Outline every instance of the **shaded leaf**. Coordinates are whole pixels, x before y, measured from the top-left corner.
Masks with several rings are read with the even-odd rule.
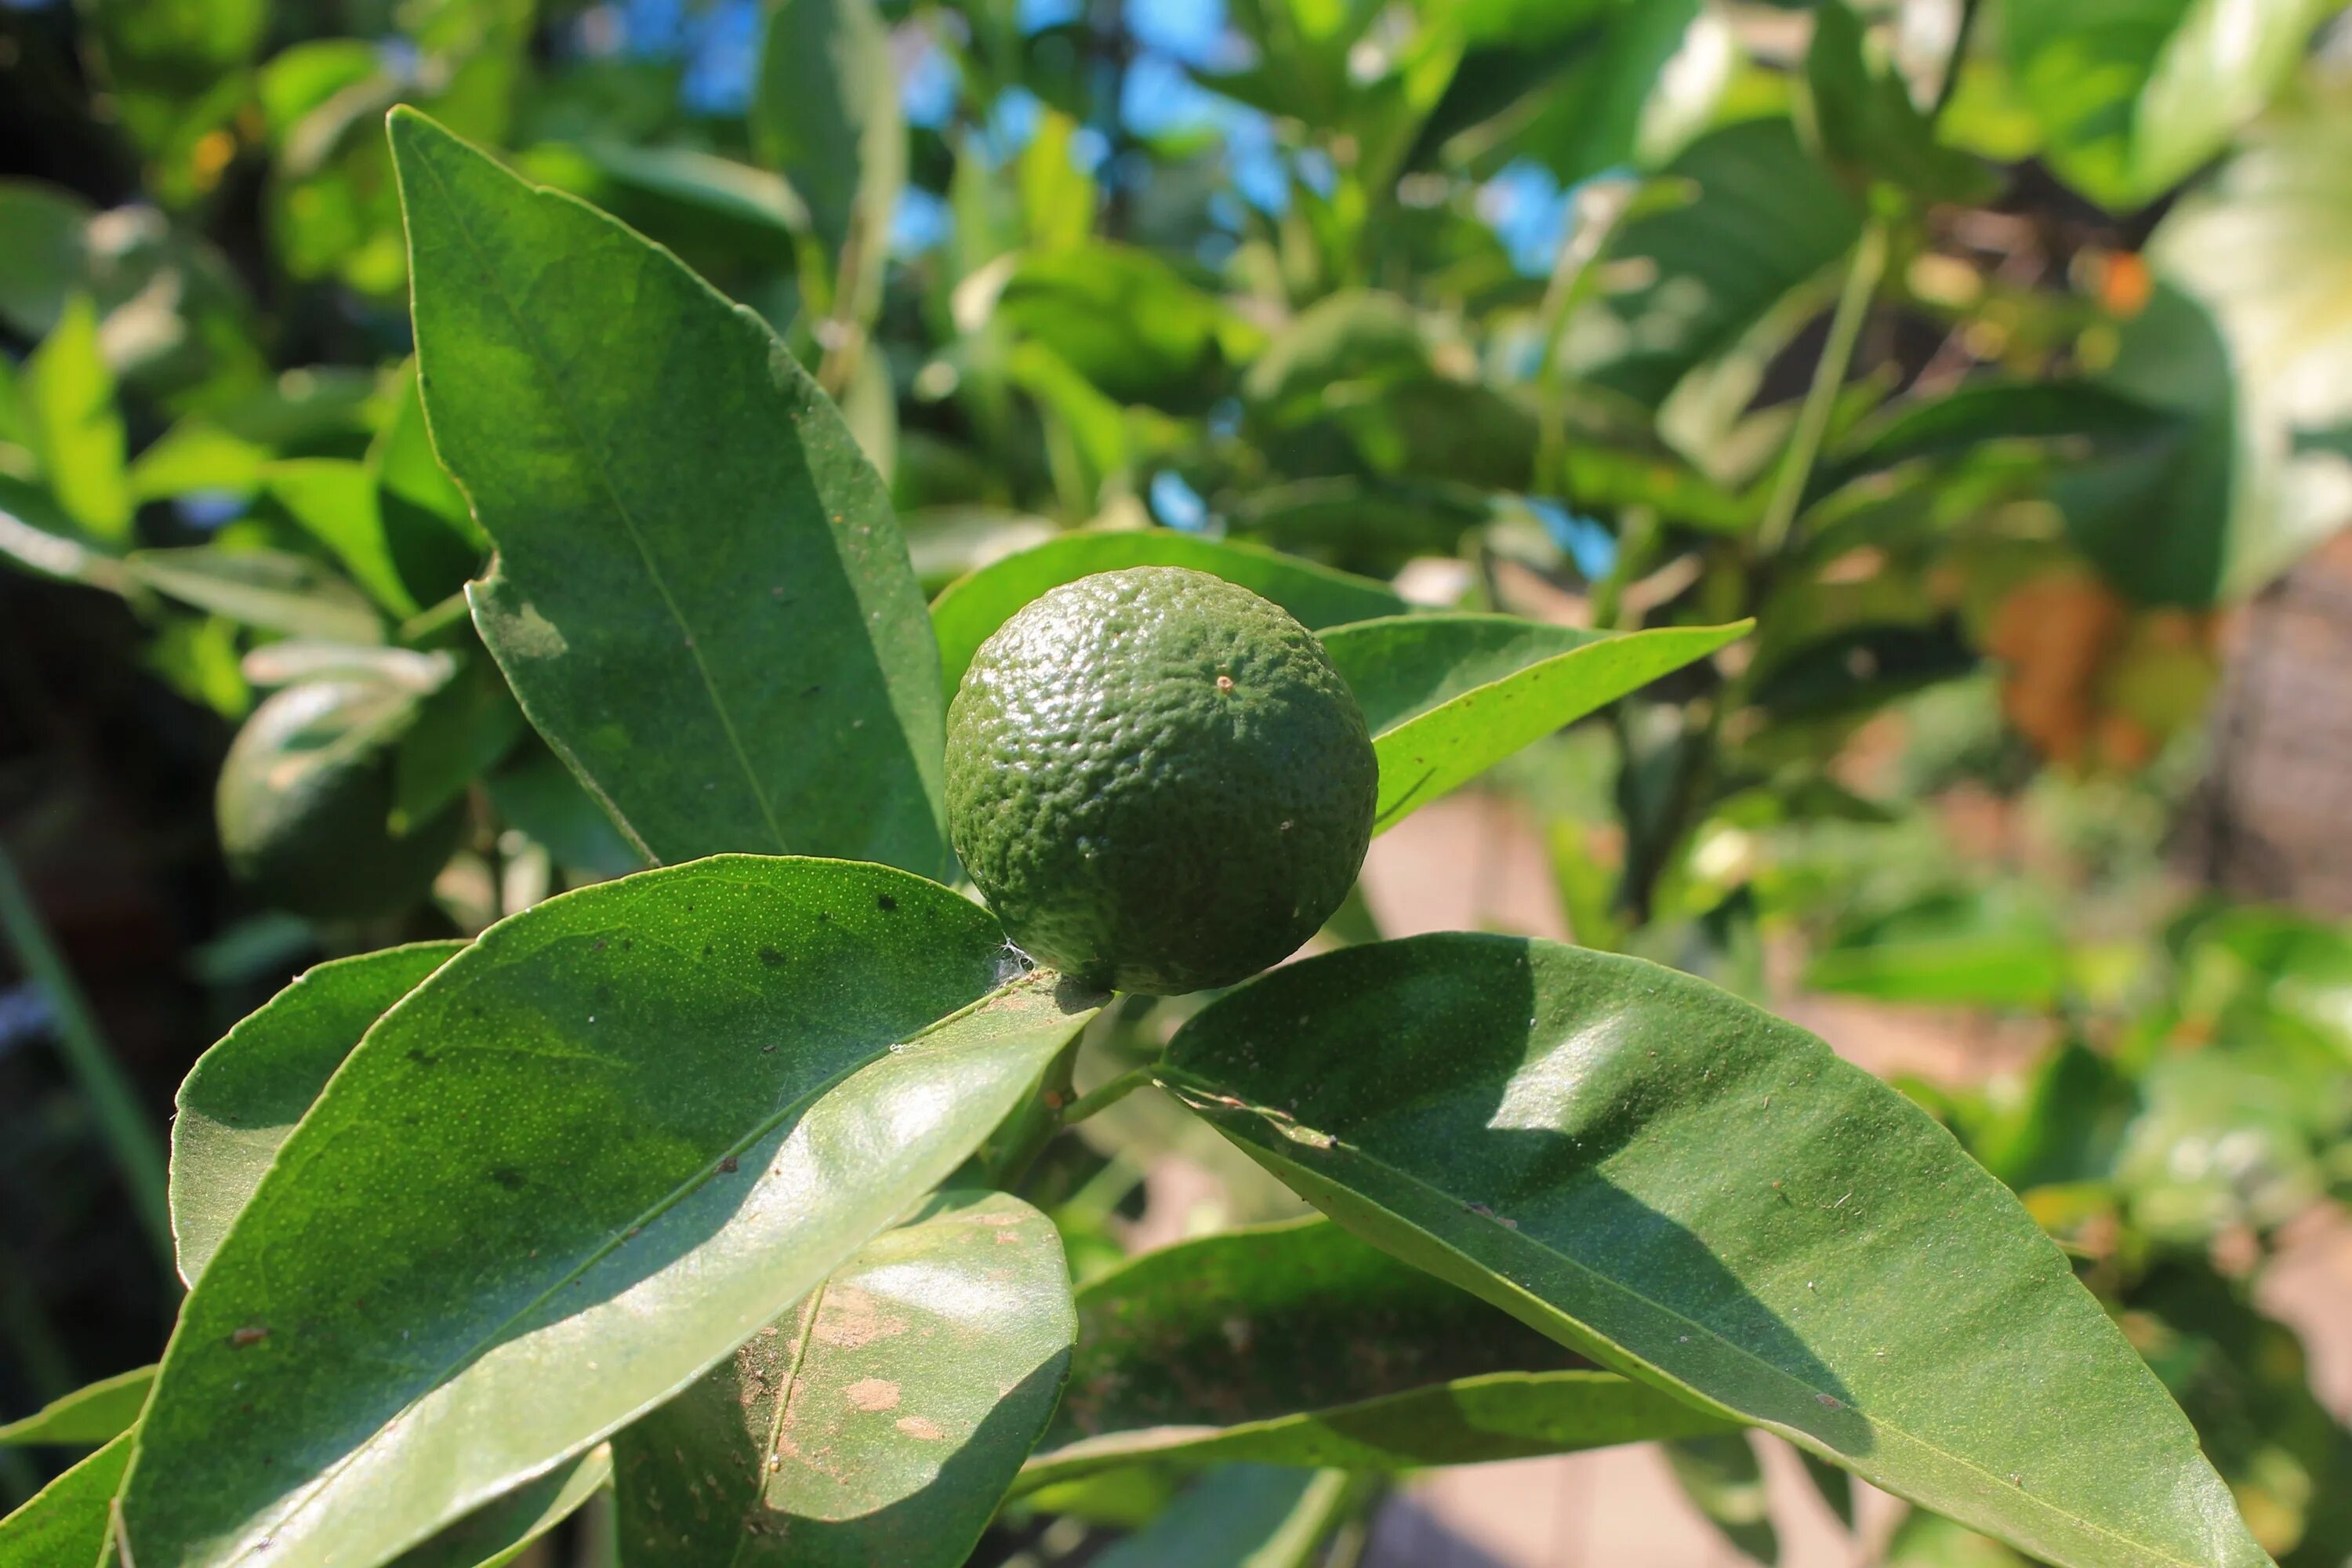
[[[1180,566],[1208,573],[1252,590],[1283,607],[1310,629],[1402,612],[1406,603],[1387,584],[1342,574],[1259,547],[1223,543],[1162,530],[1076,531],[995,562],[947,588],[932,608],[945,684],[953,690],[980,645],[1025,605],[1051,589],[1097,573],[1145,565]]]
[[[1144,1459],[1191,1466],[1243,1461],[1369,1470],[1476,1463],[1723,1428],[1718,1418],[1613,1374],[1580,1369],[1563,1348],[1463,1291],[1402,1264],[1338,1226],[1318,1220],[1210,1236],[1146,1255],[1083,1288],[1077,1297],[1081,1332],[1070,1385],[1053,1427],[1022,1473],[1024,1492]]]
[[[181,1277],[192,1285],[199,1279],[226,1231],[255,1191],[282,1144],[336,1069],[382,1014],[465,947],[459,942],[436,942],[393,948],[318,964],[299,976],[199,1058],[178,1089],[172,1131],[170,1200]]]
[[[1859,175],[1858,185],[1874,179],[1892,184],[1915,202],[1980,203],[1998,192],[1999,182],[1970,156],[1938,143],[1930,119],[1914,104],[1906,79],[1885,59],[1873,58],[1864,22],[1843,0],[1831,0],[1815,7],[1814,30],[1804,65],[1817,135],[1829,159]]]
[[[496,571],[469,590],[478,626],[532,721],[653,857],[668,861],[743,847],[836,854],[933,870],[944,866],[942,699],[922,602],[882,486],[839,417],[762,322],[727,302],[659,249],[571,198],[529,186],[419,115],[399,110],[390,122],[409,226],[424,400],[437,450],[499,547]]]
[[[578,780],[546,748],[531,746],[525,755],[489,775],[484,782],[498,814],[549,849],[558,865],[605,878],[645,868],[646,857],[623,836],[603,806],[583,788]]]
[[[1190,1486],[1151,1523],[1094,1558],[1095,1568],[1307,1568],[1350,1501],[1349,1479],[1343,1472],[1238,1465],[1213,1471]]]
[[[396,1568],[500,1568],[584,1505],[593,1495],[612,1482],[613,1468],[609,1448],[600,1445],[466,1516],[397,1558]]]
[[[1015,266],[995,301],[994,315],[1019,337],[1037,341],[1115,400],[1182,410],[1204,407],[1223,384],[1228,342],[1252,336],[1217,299],[1192,285],[1167,261],[1146,250],[1097,242],[1071,249],[1028,254]]]
[[[1779,1562],[1779,1539],[1771,1522],[1762,1470],[1750,1440],[1743,1432],[1682,1439],[1664,1446],[1672,1474],[1688,1500],[1742,1554],[1768,1565]]]
[[[671,1403],[615,1438],[622,1562],[944,1568],[962,1564],[1047,1419],[1062,1387],[1076,1328],[1061,1244],[1050,1221],[1019,1200],[1002,1194],[954,1192],[937,1194],[903,1226],[879,1234],[812,1294]]]
[[[1382,619],[1328,628],[1318,635],[1355,692],[1373,733],[1381,774],[1375,832],[1385,830],[1526,745],[1747,635],[1751,622],[1719,627],[1663,628],[1614,637],[1500,616],[1434,615]]]
[[[92,1447],[108,1443],[133,1426],[154,1378],[155,1367],[146,1365],[95,1382],[53,1401],[32,1415],[0,1426],[0,1445]]]
[[[939,886],[884,867],[723,856],[562,895],[498,924],[428,979],[368,1032],[285,1144],[188,1297],[142,1425],[121,1508],[134,1554],[189,1565],[236,1562],[267,1535],[273,1563],[367,1568],[656,1406],[800,1297],[960,1164],[1092,1014],[1091,998],[1058,999],[1053,976],[1024,977],[991,994],[1005,962],[1003,937],[984,912]],[[268,1424],[238,1417],[247,1404],[273,1412]]]
[[[749,119],[753,141],[761,159],[782,173],[806,205],[809,220],[838,274],[845,265],[856,270],[833,280],[836,294],[857,287],[874,305],[891,221],[906,175],[906,137],[888,29],[869,0],[768,0],[766,30]]]
[[[2186,1422],[2025,1211],[1916,1108],[1805,1033],[1700,982],[1643,962],[1540,942],[1454,933],[1344,950],[1265,975],[1198,1013],[1172,1041],[1161,1081],[1264,1165],[1367,1238],[1500,1305],[1598,1361],[1787,1437],[1881,1485],[2063,1564],[2263,1564]]]
[[[206,545],[134,552],[123,563],[136,580],[161,594],[247,626],[331,642],[370,644],[383,640],[383,622],[363,595],[331,570],[304,557],[273,550],[249,550]]]
[[[26,338],[42,338],[53,330],[86,276],[85,229],[95,211],[82,196],[59,186],[29,180],[0,179],[0,232],[9,236],[8,245],[0,247],[0,321]]]
[[[414,616],[421,606],[404,583],[394,561],[378,504],[377,476],[367,463],[315,458],[271,463],[264,476],[268,492],[282,510],[339,560],[357,584],[395,618]]]

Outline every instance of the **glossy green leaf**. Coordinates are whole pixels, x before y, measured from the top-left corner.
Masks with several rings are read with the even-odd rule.
[[[1022,1201],[998,1193],[954,1192],[936,1195],[904,1226],[878,1235],[813,1293],[677,1399],[615,1437],[622,1563],[792,1564],[792,1568],[955,1568],[963,1563],[1050,1415],[1066,1373],[1076,1323],[1061,1244],[1051,1222]]]
[[[93,1447],[110,1442],[134,1425],[154,1377],[155,1367],[146,1365],[96,1382],[57,1399],[32,1415],[0,1426],[0,1445]]]
[[[1779,1562],[1779,1540],[1771,1521],[1762,1470],[1750,1439],[1743,1433],[1682,1439],[1666,1445],[1664,1451],[1672,1474],[1688,1500],[1742,1554],[1756,1562],[1769,1564]]]
[[[315,965],[247,1017],[199,1058],[179,1088],[172,1132],[170,1202],[181,1277],[192,1285],[198,1279],[229,1226],[255,1191],[279,1149],[337,1068],[379,1016],[465,946],[461,942],[438,942],[393,948]]]
[[[110,1508],[130,1455],[131,1440],[127,1433],[81,1459],[15,1511],[0,1519],[0,1568],[85,1568],[99,1561],[106,1541]]]
[[[946,685],[952,691],[980,645],[1022,607],[1051,589],[1097,573],[1145,565],[1178,566],[1205,572],[1250,589],[1280,605],[1310,629],[1402,613],[1406,602],[1384,584],[1333,571],[1263,548],[1214,542],[1165,530],[1076,531],[997,561],[947,588],[931,609]]]
[[[1790,1438],[1882,1486],[2067,1567],[2264,1564],[2185,1420],[2026,1212],[1912,1104],[1806,1034],[1707,984],[1642,961],[1518,939],[1452,933],[1344,950],[1276,971],[1196,1014],[1171,1043],[1161,1081],[1270,1171],[1370,1240],[1480,1295],[1607,1365]]]
[[[398,1557],[394,1568],[500,1568],[584,1505],[592,1496],[613,1481],[613,1465],[610,1448],[601,1445],[477,1510]]]
[[[1718,627],[1670,627],[1613,637],[1502,616],[1435,615],[1394,617],[1332,627],[1318,636],[1354,691],[1373,733],[1381,774],[1375,832],[1385,830],[1528,744],[1747,635],[1750,622]]]
[[[367,1568],[663,1403],[824,1278],[968,1157],[1092,1014],[1094,997],[1065,997],[1048,974],[996,986],[1007,962],[1002,935],[983,911],[935,884],[880,866],[721,856],[556,897],[495,926],[394,1006],[363,1038],[286,1142],[188,1296],[145,1417],[121,1507],[135,1555],[194,1567],[241,1561],[267,1536],[271,1563]]]
[[[1391,1258],[1339,1227],[1319,1220],[1231,1232],[1171,1246],[1089,1283],[1077,1295],[1081,1333],[1070,1386],[1052,1429],[1022,1472],[1024,1492],[1143,1460],[1194,1466],[1237,1461],[1375,1470],[1483,1462],[1726,1428],[1721,1419],[1616,1374],[1580,1369],[1563,1348],[1463,1291]]]
[[[906,175],[907,137],[888,29],[870,0],[768,0],[766,28],[749,120],[755,146],[763,161],[782,172],[806,206],[811,223],[835,267],[855,240],[853,261],[863,278],[834,279],[836,291],[856,280],[863,288],[879,278],[893,216]]]
[[[135,552],[123,564],[141,584],[163,595],[247,626],[326,641],[367,644],[383,640],[383,622],[363,595],[331,570],[308,558],[282,552],[205,545]]]
[[[1339,1471],[1238,1465],[1211,1472],[1181,1493],[1158,1519],[1093,1559],[1094,1568],[1308,1568],[1351,1499],[1348,1476]]]
[[[421,116],[402,110],[391,121],[408,224],[425,404],[437,451],[499,548],[493,575],[469,590],[478,626],[533,722],[655,858],[675,861],[733,848],[844,854],[930,871],[943,867],[943,701],[922,601],[881,484],[834,409],[759,319],[728,303],[667,254],[572,198],[527,185]]]
[[[2263,107],[2303,54],[2315,26],[2336,5],[2334,0],[2106,0],[2088,15],[2078,5],[2015,3],[2003,6],[2001,36],[2008,67],[2021,100],[2032,109],[2043,132],[2042,154],[2059,177],[2088,197],[2117,212],[2140,207],[2190,175]]]
[[[268,493],[292,520],[330,551],[361,588],[395,618],[414,616],[421,606],[404,584],[394,558],[380,510],[376,473],[363,462],[313,458],[272,463],[264,475]]]
[[[92,540],[119,547],[129,541],[132,520],[131,498],[125,476],[125,430],[115,403],[116,379],[100,346],[97,314],[88,296],[77,294],[68,302],[55,327],[26,363],[21,387],[22,408],[41,476],[60,507]]]

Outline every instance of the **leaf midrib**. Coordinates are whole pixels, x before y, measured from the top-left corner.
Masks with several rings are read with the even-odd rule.
[[[415,163],[436,184],[452,225],[515,328],[588,470],[604,490],[665,609],[682,634],[687,649],[769,832],[779,851],[789,853],[789,847],[701,649],[700,641],[656,566],[632,512],[562,392],[549,358],[475,237],[447,184],[428,158],[419,157]]]
[[[2012,1495],[2043,1514],[2177,1568],[2204,1568],[2200,1563],[2174,1556],[2022,1490],[1979,1465],[1902,1427],[1892,1426],[1856,1405],[1845,1404],[1844,1408],[1873,1430],[1919,1449],[1983,1479],[1995,1495]],[[1589,1266],[1570,1254],[1517,1232],[1502,1241],[1507,1247],[1513,1238],[1563,1264],[1574,1273],[1685,1324],[1714,1343],[1808,1394],[1823,1397],[1827,1393],[1661,1301]],[[1355,1194],[1547,1312],[1563,1319],[1712,1404],[1729,1410],[1727,1405],[1558,1307],[1410,1217],[1363,1194]],[[1309,1129],[1330,1142],[1327,1150],[1370,1165],[1412,1188],[1447,1203],[1457,1202],[1443,1189],[1319,1129]],[[1258,1127],[1272,1126],[1275,1117],[1267,1108],[1245,1100],[1239,1106],[1223,1102],[1223,1091],[1208,1081],[1170,1068],[1160,1080],[1172,1090],[1185,1085],[1219,1097],[1204,1114],[1244,1110]],[[1278,1163],[1305,1170],[1269,1140],[1259,1145]],[[1746,1422],[1751,1418],[1735,1410],[1735,1417]],[[1277,1132],[1284,1143],[1294,1142]]]

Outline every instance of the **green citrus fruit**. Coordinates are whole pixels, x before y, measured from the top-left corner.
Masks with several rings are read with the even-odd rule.
[[[262,702],[237,732],[216,784],[215,811],[222,848],[232,872],[269,902],[317,919],[355,919],[398,911],[425,895],[466,826],[463,802],[457,803],[404,836],[394,836],[387,824],[394,801],[397,740],[414,720],[414,696],[370,679],[325,679],[291,685]]]
[[[1338,908],[1361,867],[1374,820],[1377,767],[1368,728],[1354,698],[1314,637],[1279,607],[1246,590],[1193,570],[1148,566],[1093,575],[1046,593],[1004,624],[976,653],[950,710],[946,788],[955,851],[1013,941],[1037,959],[1088,984],[1143,994],[1172,994],[1234,984],[1292,953]]]

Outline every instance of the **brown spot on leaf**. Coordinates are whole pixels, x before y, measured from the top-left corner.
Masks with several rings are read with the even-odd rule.
[[[945,1431],[932,1422],[920,1417],[910,1416],[900,1419],[895,1423],[896,1428],[906,1435],[926,1441],[942,1440],[946,1436]]]
[[[897,1407],[900,1399],[900,1386],[896,1383],[879,1378],[866,1378],[848,1386],[844,1395],[854,1409],[868,1413],[881,1412]]]
[[[812,1332],[819,1342],[834,1348],[855,1349],[882,1339],[902,1335],[910,1326],[904,1318],[889,1314],[876,1298],[853,1287],[835,1287],[824,1292]]]

